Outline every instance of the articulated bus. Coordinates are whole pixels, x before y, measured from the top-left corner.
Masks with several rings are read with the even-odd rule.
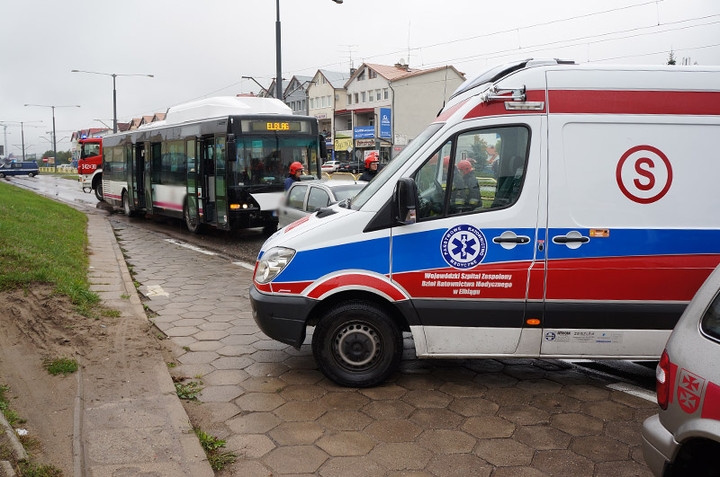
[[[307,173],[320,178],[321,157],[326,155],[324,140],[319,137],[317,119],[309,117],[292,115],[290,108],[280,101],[272,98],[238,97],[216,97],[169,108],[165,119],[124,133],[104,137],[103,172],[103,199],[111,205],[123,208],[126,215],[142,213],[182,218],[191,232],[198,233],[204,225],[226,230],[263,226],[269,232],[277,228],[277,210],[283,195],[283,185],[291,162],[302,162]]]

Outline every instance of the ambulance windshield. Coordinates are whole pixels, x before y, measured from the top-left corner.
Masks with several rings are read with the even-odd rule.
[[[441,129],[444,123],[432,123],[395,157],[384,167],[377,174],[368,185],[363,188],[352,200],[349,205],[351,209],[360,209],[385,183],[389,179],[394,176],[395,172],[425,144],[437,131]]]

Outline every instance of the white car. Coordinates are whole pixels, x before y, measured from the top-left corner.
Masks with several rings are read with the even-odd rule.
[[[326,162],[322,164],[321,169],[322,172],[330,173],[337,172],[341,163],[338,161],[326,161]]]
[[[642,431],[643,449],[646,462],[656,476],[719,476],[718,457],[720,450],[720,267],[718,267],[699,290],[676,325],[669,339],[656,371],[657,383],[657,398],[661,409],[659,413],[645,420]]]
[[[289,190],[278,212],[279,220],[279,229],[322,208],[354,196],[365,186],[366,182],[362,181],[332,180],[316,180],[312,181],[299,181],[294,183]]]

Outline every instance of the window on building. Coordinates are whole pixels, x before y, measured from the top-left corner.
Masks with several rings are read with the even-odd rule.
[[[355,104],[359,103],[359,95],[358,93],[354,93],[354,96],[353,101]]]
[[[348,118],[346,124],[346,129],[348,130],[352,129],[352,119],[350,118]]]
[[[349,94],[347,96],[347,103],[348,105],[352,104],[352,96],[353,95]]]
[[[389,92],[388,88],[384,88],[383,91],[383,96],[385,100],[389,99]]]
[[[369,102],[373,102],[375,97],[374,96],[374,91],[372,90],[369,91],[369,96],[368,98]]]
[[[382,90],[378,89],[375,91],[377,100],[380,101],[381,99],[381,91]]]
[[[374,70],[370,69],[368,71],[368,75],[369,79],[372,79],[377,78],[377,74]]]
[[[305,111],[306,107],[306,101],[304,98],[301,102],[301,110],[304,111]]]
[[[366,102],[366,92],[362,91],[364,92],[361,92],[361,99],[363,103]]]
[[[361,81],[365,80],[365,70],[363,70],[358,74],[357,79],[357,81]]]

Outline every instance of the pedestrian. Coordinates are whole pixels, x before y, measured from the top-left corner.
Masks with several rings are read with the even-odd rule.
[[[302,173],[304,169],[302,164],[299,162],[293,162],[289,168],[289,175],[286,179],[284,183],[284,190],[287,191],[292,185],[295,181],[299,181]]]
[[[379,158],[375,152],[371,152],[365,160],[365,170],[358,180],[363,181],[369,181],[373,179],[378,171]]]
[[[459,172],[461,180],[456,193],[456,205],[458,205],[461,211],[468,211],[476,209],[480,205],[481,199],[479,185],[474,169],[470,161],[466,160],[462,160],[458,162],[456,170]]]

